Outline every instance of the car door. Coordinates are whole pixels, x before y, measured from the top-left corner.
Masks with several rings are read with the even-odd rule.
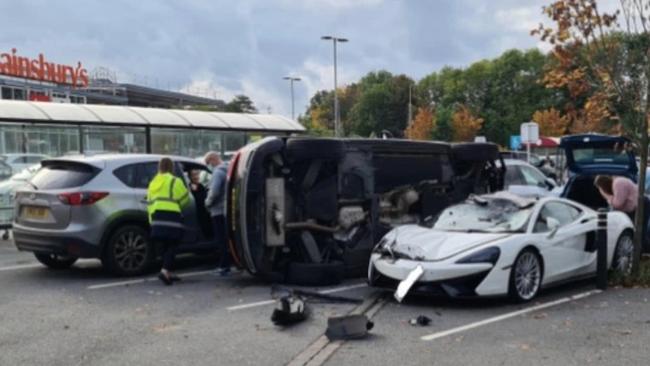
[[[545,274],[545,283],[562,280],[586,273],[589,269],[589,265],[593,260],[595,253],[588,251],[588,236],[593,234],[596,227],[596,221],[584,213],[577,207],[565,202],[553,200],[545,203],[539,212],[534,222],[533,232],[538,238],[544,260]],[[547,220],[550,216],[559,222],[559,227],[555,230],[551,230],[547,225]]]

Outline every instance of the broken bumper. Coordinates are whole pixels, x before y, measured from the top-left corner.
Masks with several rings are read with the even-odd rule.
[[[383,258],[378,254],[372,254],[369,269],[369,282],[372,286],[390,289],[396,289],[400,282],[406,279],[411,272],[418,266],[422,266],[423,272],[419,279],[412,287],[409,293],[424,293],[434,295],[444,295],[452,297],[471,297],[480,295],[476,290],[495,266],[488,263],[466,264],[458,264],[451,262],[431,262],[400,259],[395,260]]]

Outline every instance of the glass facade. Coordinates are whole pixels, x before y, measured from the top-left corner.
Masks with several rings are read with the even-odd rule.
[[[146,153],[146,148],[147,133],[145,127],[110,127],[87,125],[81,127],[73,125],[37,125],[13,123],[0,123],[0,153],[39,153],[54,157],[81,153],[81,149],[85,153]],[[248,142],[248,136],[245,132],[192,129],[151,128],[151,152],[159,154],[179,155],[195,158],[204,156],[206,152],[214,150],[221,153],[227,158]]]
[[[75,126],[28,125],[12,124],[0,124],[0,153],[37,153],[52,156],[60,156],[79,152],[79,128]]]

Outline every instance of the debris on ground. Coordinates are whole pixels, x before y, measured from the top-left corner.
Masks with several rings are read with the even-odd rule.
[[[431,324],[432,320],[432,319],[426,316],[422,315],[418,316],[409,320],[409,324],[412,326],[427,326]]]
[[[325,334],[329,340],[347,340],[364,338],[374,326],[374,323],[370,321],[366,315],[360,314],[355,314],[353,315],[349,315],[337,317],[332,317],[328,319],[328,327]]]
[[[278,299],[277,306],[272,313],[271,320],[275,325],[282,326],[289,326],[306,320],[307,316],[307,311],[304,300],[298,296],[291,295],[287,295]]]

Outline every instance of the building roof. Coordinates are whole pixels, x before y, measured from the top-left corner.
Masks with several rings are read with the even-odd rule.
[[[203,129],[264,131],[273,132],[304,132],[305,128],[297,122],[279,115],[259,114],[248,114],[153,108],[83,104],[65,104],[41,102],[0,100],[0,122],[29,122],[55,124],[74,124],[116,126],[142,126],[176,128],[198,128]]]

